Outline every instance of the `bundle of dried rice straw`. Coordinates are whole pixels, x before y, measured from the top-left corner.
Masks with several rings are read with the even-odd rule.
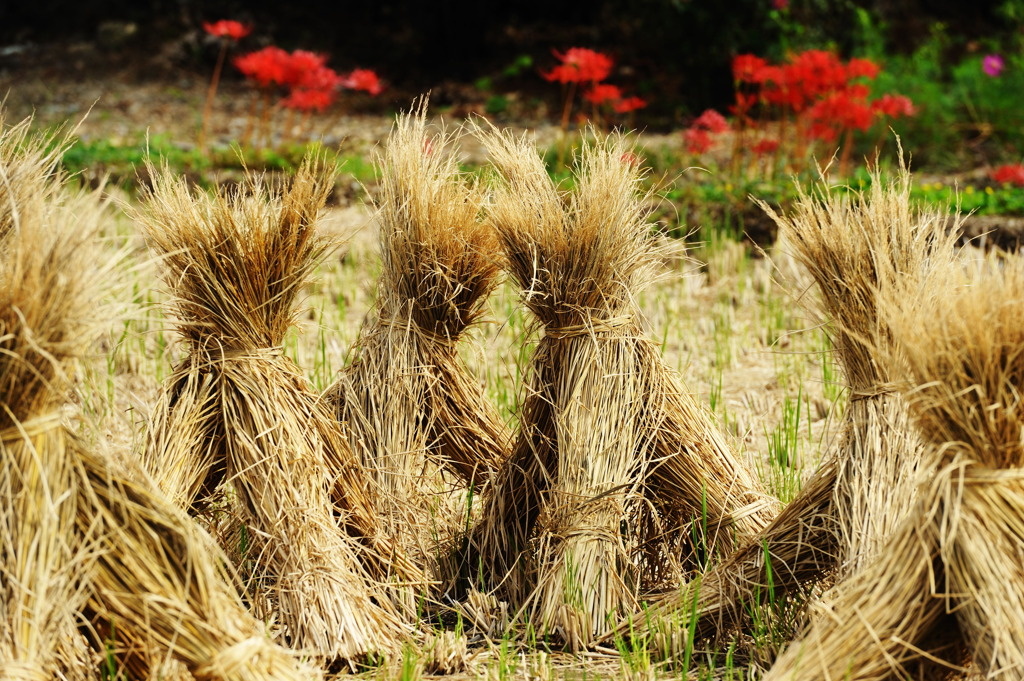
[[[254,177],[237,194],[196,192],[168,171],[158,172],[141,215],[151,247],[161,258],[179,331],[190,353],[169,379],[150,426],[146,456],[148,468],[171,497],[185,507],[226,481],[233,489],[233,503],[248,528],[257,575],[266,577],[268,596],[290,643],[328,660],[353,660],[368,652],[391,648],[404,631],[375,577],[390,579],[390,547],[380,536],[372,505],[373,485],[354,458],[332,413],[281,349],[285,334],[293,320],[296,297],[328,244],[316,231],[316,222],[331,187],[332,170],[310,156],[278,196]]]
[[[802,192],[790,215],[780,216],[761,202],[818,286],[820,316],[826,323],[846,380],[849,400],[844,416],[843,440],[839,444],[833,507],[840,535],[838,562],[840,580],[871,561],[915,502],[921,454],[921,441],[908,425],[909,413],[900,395],[894,390],[893,381],[900,378],[899,370],[879,360],[896,352],[880,300],[916,288],[928,271],[950,263],[958,227],[943,208],[917,208],[909,202],[913,179],[902,164],[895,179],[886,183],[876,169],[868,191],[849,195],[835,192],[822,182],[816,197]]]
[[[480,487],[502,459],[510,437],[495,408],[485,398],[481,383],[472,376],[458,353],[467,328],[480,317],[485,300],[495,286],[499,270],[494,232],[481,221],[482,189],[460,173],[451,134],[428,134],[425,100],[414,111],[399,117],[378,161],[381,177],[376,201],[382,266],[375,308],[361,330],[355,358],[325,395],[335,406],[339,420],[346,425],[349,443],[383,490],[376,507],[398,541],[433,580],[450,580],[435,560],[449,552],[457,531],[465,526],[464,509],[446,507],[453,482],[445,482],[444,471],[455,475],[455,488]],[[460,509],[464,517],[451,517]]]
[[[696,619],[695,631],[703,637],[730,634],[749,617],[751,603],[793,595],[834,575],[841,579],[871,561],[915,503],[922,448],[910,424],[907,407],[892,385],[898,370],[878,360],[895,351],[886,316],[879,309],[880,298],[917,287],[923,275],[950,262],[955,230],[950,231],[944,211],[914,209],[909,202],[911,176],[904,166],[894,181],[887,182],[875,171],[870,189],[860,194],[838,193],[823,182],[811,194],[798,187],[799,197],[790,214],[782,216],[760,203],[779,226],[780,236],[818,285],[817,314],[828,329],[846,379],[849,398],[839,442],[790,505],[759,535],[692,585],[653,598],[645,621],[631,625],[642,632],[663,614],[681,611]]]
[[[520,411],[521,433],[487,500],[478,539],[482,563],[496,570],[493,578],[515,603],[530,608],[535,625],[574,646],[587,645],[613,628],[617,618],[635,607],[635,596],[643,584],[678,575],[680,552],[685,566],[695,566],[701,552],[730,552],[734,533],[743,538],[761,530],[774,513],[775,504],[725,444],[710,415],[694,401],[662,362],[657,349],[643,334],[634,295],[654,280],[664,254],[645,219],[641,174],[623,138],[615,136],[584,146],[576,170],[576,190],[566,198],[559,194],[531,143],[491,130],[482,134],[500,178],[490,215],[506,253],[509,274],[522,289],[524,302],[544,328],[531,365],[525,401]],[[709,531],[693,543],[694,522]]]
[[[890,360],[908,368],[911,379],[903,391],[928,449],[922,466],[930,475],[913,508],[872,562],[825,600],[828,608],[801,640],[791,645],[765,679],[808,679],[842,675],[856,669],[855,678],[883,678],[902,671],[900,665],[917,654],[943,612],[954,612],[973,657],[972,671],[985,678],[1020,678],[1024,670],[1024,575],[1024,436],[1024,262],[1016,255],[1012,259],[990,258],[979,268],[956,266],[934,274],[918,291],[888,301],[892,332],[901,352]]]
[[[0,677],[16,679],[50,679],[58,672],[60,646],[68,633],[74,633],[76,615],[84,603],[93,568],[91,548],[82,544],[75,530],[78,511],[77,443],[63,427],[60,414],[74,361],[85,354],[93,337],[89,318],[97,291],[85,284],[97,272],[91,243],[100,212],[96,197],[81,196],[64,200],[72,205],[63,208],[50,201],[61,193],[60,179],[48,175],[50,169],[38,161],[46,140],[28,133],[29,120],[0,133],[0,222],[3,256],[0,260],[0,533]],[[81,230],[75,233],[72,210],[81,214]]]
[[[0,266],[0,526],[0,571],[0,677],[18,679],[87,678],[89,669],[66,670],[67,638],[75,635],[78,623],[93,622],[101,640],[116,623],[117,654],[131,648],[133,660],[120,660],[140,679],[165,660],[178,659],[199,679],[311,679],[320,674],[265,637],[262,625],[247,614],[223,553],[179,510],[174,507],[142,474],[122,473],[73,434],[62,415],[76,365],[90,349],[103,316],[97,313],[104,282],[109,281],[110,255],[97,249],[99,228],[106,216],[97,194],[66,194],[52,201],[61,191],[48,186],[41,194],[20,196],[10,210],[18,216],[7,236]]]

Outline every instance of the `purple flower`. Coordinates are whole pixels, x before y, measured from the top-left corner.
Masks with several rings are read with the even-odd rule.
[[[1001,55],[997,54],[989,54],[984,57],[982,64],[983,71],[990,77],[998,77],[1006,65]]]

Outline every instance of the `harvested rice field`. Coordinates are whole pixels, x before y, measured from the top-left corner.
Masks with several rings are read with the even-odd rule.
[[[1021,486],[1024,367],[1024,267],[1018,255],[956,246],[959,218],[910,201],[911,175],[902,164],[874,174],[863,192],[837,192],[825,182],[802,186],[792,206],[763,209],[778,226],[778,241],[762,249],[708,226],[686,240],[667,235],[653,217],[672,209],[632,152],[637,139],[589,132],[566,176],[553,178],[530,132],[499,130],[480,120],[445,130],[420,101],[399,118],[372,157],[379,177],[362,194],[327,203],[341,170],[314,152],[291,175],[248,176],[211,192],[153,162],[139,191],[82,188],[54,162],[73,142],[6,120],[0,140],[0,611],[0,677],[16,679],[613,679],[1019,678],[1024,671],[1024,490]],[[470,147],[483,160],[467,169],[461,150]]]

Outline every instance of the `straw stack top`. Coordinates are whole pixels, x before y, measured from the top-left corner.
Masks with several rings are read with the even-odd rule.
[[[0,241],[15,227],[26,204],[47,200],[58,203],[67,176],[59,162],[60,158],[72,143],[70,133],[43,134],[31,132],[32,118],[7,127],[3,112],[0,110]]]
[[[635,307],[633,296],[652,282],[660,264],[661,250],[646,221],[645,193],[641,188],[642,173],[625,139],[617,134],[585,143],[574,165],[575,189],[565,195],[555,186],[534,146],[525,138],[491,130],[482,132],[492,162],[500,177],[489,215],[505,250],[509,274],[523,290],[525,303],[549,331],[574,327],[597,328],[631,315]]]
[[[952,268],[936,275],[921,288],[929,294],[890,302],[895,307],[893,328],[915,385],[906,394],[924,435],[939,447],[944,461],[968,460],[992,469],[1024,468],[1024,261],[1016,255],[1011,259],[988,258],[974,274],[963,268]]]
[[[422,101],[413,111],[398,118],[382,154],[376,160],[381,173],[380,189],[376,201],[381,232],[381,253],[384,261],[383,276],[390,280],[381,283],[380,290],[389,297],[381,302],[381,314],[400,320],[410,317],[421,328],[437,336],[454,339],[482,314],[483,302],[496,284],[499,265],[496,240],[492,229],[481,221],[484,192],[479,183],[460,172],[453,146],[455,137],[442,131],[432,135],[426,130],[426,102]]]
[[[859,192],[848,189],[846,196],[836,197],[833,192],[843,190],[830,187],[824,179],[811,193],[798,186],[798,201],[786,216],[779,216],[763,202],[758,202],[779,226],[780,237],[792,244],[796,257],[811,273],[821,292],[823,312],[835,325],[834,341],[851,386],[856,390],[872,390],[900,375],[875,361],[875,355],[892,349],[892,338],[884,315],[880,315],[878,296],[880,291],[904,291],[916,284],[925,272],[949,261],[952,251],[953,230],[947,229],[949,218],[946,210],[935,208],[919,208],[910,201],[911,175],[904,165],[893,180],[886,182],[876,170],[869,189]]]
[[[62,192],[62,188],[38,177],[32,183],[44,191],[31,197],[15,188],[7,197],[9,214],[16,216],[9,231],[0,238],[0,393],[0,430],[54,410],[66,401],[73,364],[88,353],[104,320],[101,303],[103,291],[110,280],[112,258],[98,256],[97,237],[105,213],[98,194]],[[11,166],[2,162],[0,171],[11,178]]]
[[[179,331],[193,348],[211,352],[242,352],[278,348],[295,319],[297,298],[310,275],[330,245],[316,230],[316,223],[332,185],[332,171],[317,157],[310,155],[281,192],[272,191],[262,178],[253,178],[235,191],[210,194],[190,188],[186,181],[167,170],[153,171],[154,185],[145,194],[145,207],[139,214],[150,246],[162,257],[164,279],[170,291]]]

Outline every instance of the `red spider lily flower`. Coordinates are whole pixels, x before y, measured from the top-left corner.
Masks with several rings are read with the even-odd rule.
[[[701,128],[713,133],[721,133],[727,131],[730,127],[728,121],[720,113],[713,109],[707,109],[692,123],[693,127]]]
[[[762,155],[774,152],[778,149],[779,145],[778,139],[765,138],[754,144],[751,148],[752,152],[757,155]]]
[[[335,93],[334,89],[326,90],[295,89],[285,98],[280,102],[284,107],[304,112],[308,112],[313,111],[322,112],[333,104],[335,100]]]
[[[863,84],[853,84],[839,90],[837,94],[842,94],[852,99],[865,101],[870,92],[869,87]]]
[[[602,81],[610,75],[614,62],[608,55],[586,48],[572,47],[563,54],[553,50],[553,54],[562,63],[547,73],[541,73],[542,77],[549,81],[564,83],[576,82],[595,83]]]
[[[713,145],[713,141],[710,134],[706,130],[692,127],[684,131],[683,136],[686,147],[689,152],[695,154],[702,154],[709,150]]]
[[[613,104],[621,100],[623,94],[620,88],[616,86],[608,84],[596,84],[583,95],[585,100],[594,104],[599,105],[608,103]]]
[[[847,64],[847,71],[849,79],[858,78],[865,78],[872,81],[880,72],[880,67],[872,61],[867,59],[851,58]]]
[[[877,114],[891,118],[907,117],[915,115],[917,111],[911,100],[907,96],[888,94],[884,94],[870,104],[872,108]]]
[[[810,76],[806,64],[787,64],[779,66],[767,66],[760,75],[763,88],[760,94],[764,102],[797,112],[802,111],[814,96],[809,90]]]
[[[991,172],[991,179],[997,183],[1012,184],[1019,187],[1024,187],[1024,165],[1020,164],[1001,165]]]
[[[772,5],[773,9],[780,11],[785,11],[789,6],[789,0],[772,0]]]
[[[378,76],[373,70],[367,69],[356,69],[340,79],[339,84],[343,87],[359,91],[364,91],[373,96],[376,96],[385,89]]]
[[[287,63],[287,68],[285,84],[293,88],[304,87],[303,83],[308,78],[317,78],[317,73],[324,69],[327,58],[325,55],[318,54],[304,50],[296,50],[289,55]]]
[[[737,56],[733,59],[732,66],[734,79],[738,82],[753,83],[759,83],[763,82],[764,69],[768,66],[768,62],[762,58],[752,54],[742,54]]]
[[[820,50],[808,50],[792,57],[790,62],[781,66],[764,80],[768,88],[765,94],[766,101],[788,107],[796,111],[802,110],[807,103],[824,94],[843,87],[847,84],[847,71],[843,64],[833,53]]]
[[[255,82],[261,87],[267,87],[271,85],[285,85],[290,77],[291,69],[291,56],[279,47],[270,46],[260,50],[237,57],[233,62],[246,78]]]
[[[648,101],[636,96],[632,96],[619,100],[613,104],[613,110],[617,113],[629,113],[644,108],[648,105]]]
[[[810,136],[825,140],[834,140],[839,132],[852,129],[864,131],[871,127],[875,119],[875,113],[862,97],[860,92],[855,92],[851,89],[833,93],[817,101],[807,112],[807,116],[811,121]]]
[[[643,160],[636,154],[627,150],[620,157],[620,161],[625,165],[633,167],[639,167]]]
[[[729,111],[734,115],[745,119],[749,118],[748,114],[751,108],[757,103],[758,99],[757,95],[750,95],[738,92],[736,94],[736,104],[729,106]]]
[[[297,89],[329,91],[336,89],[340,84],[342,79],[334,70],[326,66],[320,66],[307,71],[301,71],[296,75],[297,80],[292,86]]]
[[[848,70],[833,52],[821,50],[807,50],[793,57],[790,64],[784,67],[788,72],[786,76],[787,82],[791,84],[800,84],[804,98],[809,101],[833,91],[844,88],[848,82]]]
[[[220,38],[227,38],[237,41],[249,35],[252,31],[252,26],[233,20],[219,20],[213,23],[205,22],[202,23],[203,28],[209,35]]]

